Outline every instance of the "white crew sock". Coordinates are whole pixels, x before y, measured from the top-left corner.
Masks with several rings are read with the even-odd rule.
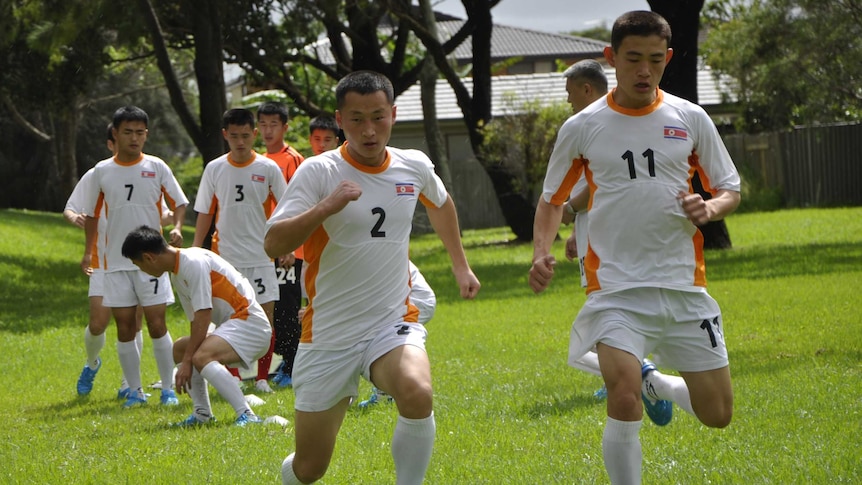
[[[142,389],[141,379],[140,358],[134,340],[127,342],[117,342],[117,351],[123,374],[132,392],[139,391]]]
[[[98,366],[99,355],[104,346],[106,341],[106,337],[104,332],[100,335],[97,336],[92,334],[88,326],[85,330],[84,340],[86,353],[87,353],[87,364],[91,370],[95,370]]]
[[[592,351],[589,351],[581,357],[571,362],[571,365],[576,368],[601,377],[602,376],[599,364],[597,353]]]
[[[228,401],[234,409],[238,417],[244,413],[254,414],[251,410],[246,401],[238,382],[223,365],[216,361],[212,361],[205,366],[199,373],[218,391],[220,395]]]
[[[153,346],[153,350],[162,384],[162,391],[171,390],[173,383],[173,372],[174,364],[172,348],[174,344],[168,331],[163,337],[151,339]]]
[[[644,378],[642,386],[642,392],[646,394],[649,398],[660,400],[668,400],[673,402],[688,413],[695,416],[691,403],[690,396],[685,380],[681,377],[677,376],[663,374],[657,371],[652,371]]]
[[[642,452],[638,435],[643,421],[621,421],[608,417],[602,439],[602,448],[605,467],[612,485],[637,485],[641,483]]]
[[[282,485],[304,485],[296,476],[293,470],[293,465],[294,453],[291,453],[283,462],[281,470],[282,480]]]
[[[397,421],[391,444],[392,455],[395,463],[397,485],[422,484],[429,465],[435,439],[436,425],[433,413],[429,416],[421,419],[410,419],[399,415]]]
[[[194,413],[200,421],[207,422],[212,416],[212,411],[208,391],[208,386],[202,375],[194,367],[190,381],[190,389],[186,390],[193,401]]]

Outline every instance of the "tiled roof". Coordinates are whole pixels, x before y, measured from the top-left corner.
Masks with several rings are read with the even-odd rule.
[[[561,73],[539,73],[535,74],[500,76],[492,77],[492,116],[500,116],[529,102],[537,100],[543,106],[567,101],[564,78]],[[706,67],[698,71],[698,89],[699,105],[706,107],[725,103],[721,93],[729,91],[730,80],[726,77],[716,81],[710,68]],[[416,84],[396,98],[398,122],[421,121],[424,117],[422,111],[420,85]],[[455,120],[464,118],[458,106],[454,93],[446,80],[439,79],[436,86],[437,116],[438,120]],[[609,81],[609,88],[613,88],[616,84],[614,68],[605,67],[605,72]],[[472,92],[472,78],[467,78],[463,80],[468,91]]]
[[[493,60],[497,60],[520,56],[527,57],[586,58],[600,57],[607,43],[598,40],[561,34],[555,34],[495,24],[492,31],[491,46],[491,56]],[[437,25],[439,36],[443,39],[451,38],[464,24],[463,20],[439,21]],[[459,61],[469,62],[472,58],[471,41],[469,37],[456,48],[452,55]]]

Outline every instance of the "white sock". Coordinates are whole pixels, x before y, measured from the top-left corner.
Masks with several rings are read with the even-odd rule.
[[[138,349],[138,353],[143,356],[143,335],[142,331],[137,331],[135,337],[135,342]]]
[[[153,350],[162,384],[162,392],[171,389],[173,384],[173,372],[174,364],[172,348],[173,344],[169,331],[161,338],[152,338]]]
[[[663,374],[657,371],[652,371],[643,379],[642,390],[649,398],[660,400],[668,400],[674,402],[681,408],[690,414],[695,416],[691,403],[690,396],[686,383],[682,377]]]
[[[219,393],[222,397],[228,401],[234,409],[238,417],[244,413],[254,414],[251,410],[246,401],[238,382],[223,365],[216,361],[212,361],[203,368],[200,373]]]
[[[304,485],[296,476],[293,470],[293,463],[294,453],[291,453],[283,462],[281,470],[282,480],[282,485]]]
[[[605,467],[612,485],[639,485],[641,481],[642,455],[641,446],[638,435],[643,421],[621,421],[608,417],[602,439],[602,448]]]
[[[96,336],[91,333],[89,327],[86,326],[84,338],[85,348],[87,355],[87,365],[94,371],[98,366],[99,355],[104,346],[106,341],[106,337],[104,332],[100,335]]]
[[[399,415],[397,421],[391,444],[392,455],[395,463],[397,485],[422,484],[429,465],[435,439],[436,425],[433,413],[429,416],[421,419],[410,419]]]
[[[602,376],[599,364],[597,353],[592,351],[589,351],[581,357],[571,362],[572,366],[579,369],[598,376]]]
[[[203,422],[209,421],[212,416],[211,404],[208,393],[208,386],[202,375],[194,367],[190,381],[190,387],[187,391],[192,400],[194,408],[194,414]]]
[[[117,342],[117,352],[122,370],[129,387],[133,392],[141,390],[142,386],[141,382],[140,355],[137,350],[134,340],[127,342]]]

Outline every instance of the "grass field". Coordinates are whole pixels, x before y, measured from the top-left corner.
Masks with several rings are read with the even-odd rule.
[[[722,306],[735,390],[734,422],[724,430],[708,429],[676,407],[673,423],[661,429],[646,420],[640,434],[644,452],[644,484],[795,484],[862,483],[862,209],[796,210],[730,216],[727,222],[735,249],[706,253],[710,292]],[[84,232],[67,224],[59,214],[0,210],[0,354],[5,378],[0,399],[0,483],[225,483],[278,483],[281,460],[294,448],[291,427],[260,426],[241,429],[231,426],[232,408],[213,391],[214,409],[222,424],[197,430],[171,430],[167,425],[188,415],[191,401],[182,396],[180,408],[161,409],[155,396],[147,408],[124,411],[115,397],[121,375],[114,345],[116,330],[109,327],[102,368],[91,396],[78,399],[74,386],[84,361],[83,330],[87,321],[87,285],[78,268]],[[412,256],[438,294],[437,316],[430,323],[428,345],[435,385],[436,445],[426,482],[430,484],[482,484],[607,483],[600,448],[605,409],[591,397],[600,379],[565,366],[570,323],[585,298],[579,286],[576,265],[561,262],[551,289],[534,296],[526,284],[532,247],[513,243],[508,228],[465,232],[467,254],[483,286],[477,301],[460,301],[442,247],[433,235],[414,239]],[[389,445],[396,412],[393,406],[383,405],[366,411],[351,407],[341,432],[332,464],[322,484],[395,483]],[[292,419],[293,393],[289,388],[270,395],[256,411],[263,416],[278,414]],[[158,380],[150,340],[145,338],[143,366],[144,383]],[[189,328],[177,306],[167,314],[172,336],[186,335]],[[562,240],[553,247],[558,260],[564,260]]]

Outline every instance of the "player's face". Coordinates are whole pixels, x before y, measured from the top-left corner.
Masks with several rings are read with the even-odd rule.
[[[127,162],[136,160],[140,157],[147,138],[148,132],[146,124],[142,121],[123,121],[113,132],[115,141],[114,146],[119,160]]]
[[[657,35],[643,36],[630,35],[624,38],[619,48],[615,51],[609,47],[605,48],[605,57],[611,66],[616,67],[617,88],[614,92],[614,101],[622,107],[636,109],[644,107],[656,100],[656,90],[661,79],[666,66],[672,55],[672,50],[668,48],[666,40]]]
[[[338,140],[337,135],[330,130],[317,129],[309,136],[309,141],[314,155],[318,155],[326,151],[337,148],[338,144]]]
[[[147,253],[143,253],[141,259],[131,259],[132,263],[145,273],[149,275],[157,277],[161,276],[164,272],[156,268],[155,259],[153,256]]]
[[[257,135],[257,130],[248,124],[240,125],[229,124],[227,129],[223,129],[223,135],[230,148],[231,159],[236,162],[240,163],[248,161],[252,158],[253,145]]]
[[[379,166],[384,162],[386,154],[386,146],[390,138],[396,115],[396,107],[389,103],[384,92],[378,91],[364,95],[354,92],[347,92],[342,108],[336,111],[336,120],[343,131],[348,144],[346,149],[357,162],[370,166]]]
[[[572,107],[573,113],[577,113],[593,102],[597,98],[590,84],[576,80],[572,78],[567,78],[566,83],[566,90],[568,94],[567,100]]]
[[[288,125],[282,122],[280,116],[276,114],[261,114],[258,118],[258,128],[268,152],[273,153],[283,149],[285,135],[288,130]]]

